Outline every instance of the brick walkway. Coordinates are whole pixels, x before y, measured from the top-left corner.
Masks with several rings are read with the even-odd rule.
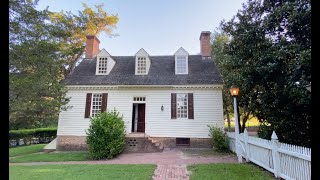
[[[189,176],[187,170],[186,165],[158,165],[157,168],[154,173],[153,180],[189,180]]]
[[[9,165],[37,165],[60,164],[157,164],[157,169],[155,170],[153,178],[156,180],[160,180],[164,179],[169,180],[185,180],[189,179],[188,174],[186,167],[188,165],[195,164],[218,163],[236,163],[237,159],[235,155],[219,156],[207,156],[187,155],[179,149],[166,149],[162,152],[150,153],[124,153],[113,159],[109,160],[87,161],[78,161],[56,162],[38,162],[16,163],[9,163]]]

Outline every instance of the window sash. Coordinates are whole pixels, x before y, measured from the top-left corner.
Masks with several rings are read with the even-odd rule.
[[[146,57],[138,57],[137,64],[137,74],[146,74]]]
[[[98,58],[98,74],[107,74],[107,58],[100,58],[102,57]]]
[[[177,117],[179,119],[187,119],[188,117],[188,94],[177,94],[177,103],[176,107]]]
[[[176,59],[176,73],[180,74],[184,74],[187,73],[187,57],[185,56],[177,56]]]
[[[97,114],[101,112],[102,104],[102,94],[100,93],[95,93],[97,94],[92,94],[91,107],[91,114],[90,112],[91,117],[95,117]]]

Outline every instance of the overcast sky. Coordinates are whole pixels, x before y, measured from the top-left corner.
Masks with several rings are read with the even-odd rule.
[[[198,54],[200,50],[199,34],[203,31],[214,31],[223,19],[230,20],[247,0],[157,0],[85,0],[81,1],[77,0],[40,0],[37,7],[39,9],[43,9],[49,6],[49,10],[54,11],[70,11],[78,15],[78,10],[83,10],[82,2],[86,3],[89,7],[94,7],[94,5],[103,3],[106,11],[111,14],[118,14],[119,20],[117,27],[113,33],[120,35],[111,38],[104,34],[100,34],[98,37],[100,41],[100,49],[105,48],[111,55],[118,56],[130,56],[135,54],[140,48],[144,48],[150,55],[173,55],[181,46],[191,54]]]

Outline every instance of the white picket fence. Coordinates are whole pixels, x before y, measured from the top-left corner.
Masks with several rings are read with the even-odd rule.
[[[311,149],[309,148],[282,143],[279,142],[275,132],[273,132],[271,140],[267,140],[251,136],[248,136],[246,129],[244,133],[239,134],[239,143],[238,147],[241,158],[245,158],[247,162],[252,162],[256,164],[273,173],[274,173],[275,177],[280,177],[284,179],[297,180],[311,180]],[[226,132],[229,138],[229,146],[232,152],[236,152],[236,146],[235,133]]]

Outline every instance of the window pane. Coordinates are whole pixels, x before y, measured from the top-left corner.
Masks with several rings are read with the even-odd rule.
[[[102,102],[102,94],[93,94],[92,101],[91,113],[91,117],[95,117],[101,110]]]
[[[187,102],[188,102],[187,98],[187,94],[177,94],[177,118],[187,118]]]
[[[102,74],[106,74],[107,72],[107,58],[99,58],[98,63],[98,73]]]
[[[146,57],[138,57],[137,68],[137,73],[140,74],[145,74],[146,72]]]

